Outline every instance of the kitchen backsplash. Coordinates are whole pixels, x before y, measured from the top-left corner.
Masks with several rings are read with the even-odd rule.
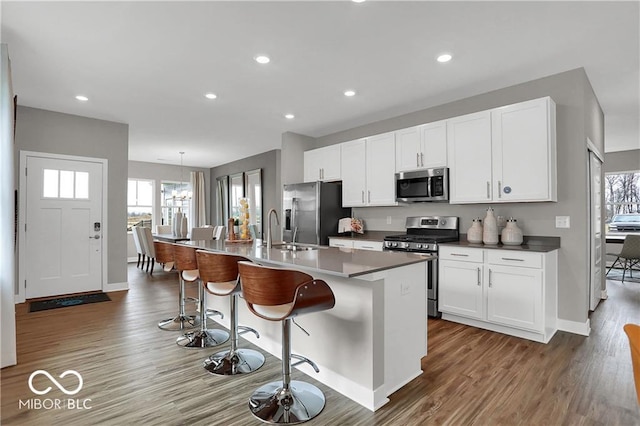
[[[472,220],[477,217],[484,218],[487,209],[490,205],[495,211],[495,216],[502,216],[506,218],[513,217],[518,220],[518,225],[526,235],[564,236],[563,232],[568,230],[555,228],[555,216],[548,214],[554,210],[548,207],[557,203],[522,203],[500,204],[469,204],[427,203],[418,203],[391,207],[378,207],[352,208],[352,216],[364,219],[365,230],[398,231],[405,231],[405,217],[413,216],[448,215],[460,217],[460,232],[465,233],[472,224]]]

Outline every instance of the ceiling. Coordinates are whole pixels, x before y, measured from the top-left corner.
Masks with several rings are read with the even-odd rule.
[[[22,105],[129,124],[129,160],[178,164],[183,150],[185,166],[211,167],[280,147],[282,133],[289,131],[317,137],[583,66],[605,113],[605,143],[607,152],[640,148],[639,2],[546,2],[496,2],[368,1],[360,4],[347,1],[231,2],[206,1],[194,2],[1,2],[2,42],[8,44],[12,65],[14,89]],[[451,52],[453,60],[442,65],[434,59],[442,52]],[[268,54],[272,62],[262,66],[253,60],[257,54]],[[342,94],[347,89],[355,89],[356,96],[349,98]],[[84,103],[73,98],[80,93],[90,99]],[[214,101],[204,98],[206,92],[218,94]],[[292,121],[283,117],[285,113],[296,114]]]

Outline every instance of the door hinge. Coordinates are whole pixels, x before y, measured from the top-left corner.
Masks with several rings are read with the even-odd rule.
[[[27,281],[25,278],[24,284],[25,290],[27,286]]]
[[[25,176],[27,176],[27,170],[28,170],[25,166]]]
[[[25,232],[27,232],[27,223],[25,223]]]

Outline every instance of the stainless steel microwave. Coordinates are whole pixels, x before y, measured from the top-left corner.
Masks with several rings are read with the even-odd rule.
[[[448,168],[435,168],[408,172],[400,172],[395,174],[396,201],[405,203],[418,202],[445,202],[449,200],[449,181],[448,183],[449,172]]]

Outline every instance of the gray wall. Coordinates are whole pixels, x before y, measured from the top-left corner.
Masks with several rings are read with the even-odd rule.
[[[245,172],[257,169],[262,169],[263,205],[263,232],[266,233],[267,219],[267,213],[271,208],[275,208],[280,217],[281,205],[281,173],[280,169],[281,157],[281,150],[273,150],[267,152],[216,167],[210,169],[211,195],[211,224],[227,226],[224,224],[220,224],[216,223],[215,211],[217,198],[216,189],[216,179],[221,176],[231,175],[236,173]],[[275,235],[280,235],[280,228],[276,226],[275,221],[272,228]]]
[[[623,151],[607,153],[605,155],[604,169],[605,173],[617,172],[640,171],[640,148],[635,150]]]
[[[584,323],[588,316],[588,258],[587,254],[588,234],[587,212],[588,198],[587,189],[588,157],[586,147],[586,134],[598,148],[603,146],[603,116],[583,69],[577,69],[476,96],[318,138],[313,148],[320,147],[439,120],[550,95],[557,104],[557,114],[558,202],[496,204],[492,205],[498,215],[515,217],[526,235],[551,236],[561,237],[562,246],[559,252],[559,318]],[[461,232],[465,233],[471,224],[471,220],[478,216],[483,217],[488,204],[456,205],[433,203],[424,203],[415,205],[381,208],[354,208],[354,215],[364,219],[366,229],[403,231],[406,216],[436,214],[453,215],[461,217]],[[571,229],[555,229],[555,215],[571,217]],[[299,157],[289,161],[303,161]],[[387,217],[391,217],[391,224],[387,224]],[[283,163],[283,168],[291,166]]]
[[[287,132],[282,135],[282,163],[288,165],[281,172],[281,184],[291,184],[303,182],[304,178],[304,162],[298,160],[303,157],[303,152],[317,147],[315,139],[307,136],[291,132]]]
[[[128,161],[128,125],[28,107],[19,106],[17,112],[16,147],[15,165],[19,164],[19,154],[20,150],[108,159],[108,250],[107,283],[127,283],[127,254],[126,228],[126,208]]]

